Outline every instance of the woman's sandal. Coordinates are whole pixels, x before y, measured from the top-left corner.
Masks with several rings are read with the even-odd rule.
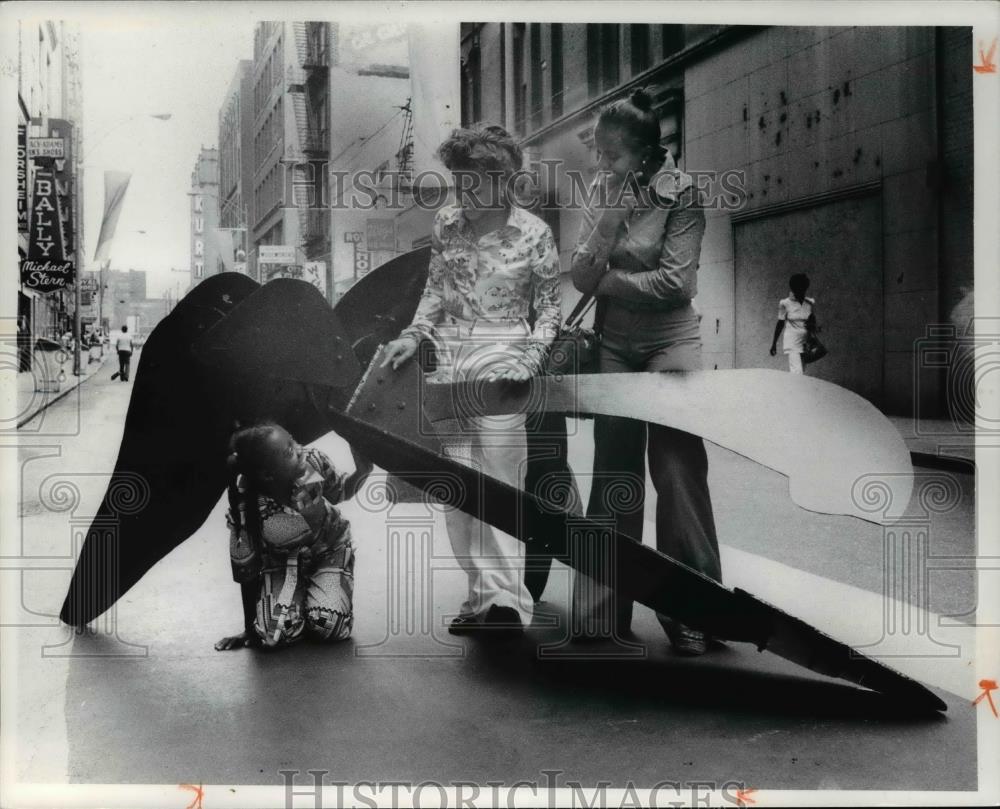
[[[672,619],[668,624],[664,625],[668,638],[676,653],[687,656],[699,656],[705,654],[708,650],[710,639],[706,633],[686,626]]]

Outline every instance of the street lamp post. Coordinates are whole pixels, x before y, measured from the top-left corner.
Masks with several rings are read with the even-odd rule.
[[[74,357],[73,374],[80,377],[82,371],[82,328],[80,311],[82,299],[81,291],[83,267],[83,242],[81,225],[82,221],[81,215],[83,183],[83,161],[80,154],[80,148],[73,148],[73,172],[76,185],[76,197],[73,214],[74,247],[76,266],[76,277],[74,288]],[[75,135],[78,147],[82,142],[82,131],[78,123]]]

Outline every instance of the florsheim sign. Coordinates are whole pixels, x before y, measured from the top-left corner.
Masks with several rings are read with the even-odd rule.
[[[17,203],[18,233],[29,233],[28,190],[27,146],[26,126],[18,124],[17,161]]]
[[[65,241],[60,212],[60,204],[54,172],[50,169],[41,167],[36,170],[33,185],[33,201],[27,258],[21,261],[21,282],[25,287],[42,292],[56,291],[72,284],[75,278],[74,262],[65,257]]]

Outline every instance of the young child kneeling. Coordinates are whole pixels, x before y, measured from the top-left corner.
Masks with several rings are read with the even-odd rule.
[[[230,529],[230,554],[234,579],[241,584],[245,631],[215,643],[216,651],[260,645],[273,647],[295,643],[307,633],[322,641],[339,641],[350,637],[353,621],[352,611],[354,554],[349,523],[334,506],[354,496],[373,468],[371,462],[352,451],[357,469],[350,475],[337,472],[326,455],[315,449],[304,449],[278,424],[264,423],[233,433],[228,461],[231,474],[227,523]]]

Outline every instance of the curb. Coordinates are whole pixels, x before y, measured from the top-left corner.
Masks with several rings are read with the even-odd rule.
[[[976,461],[956,456],[947,456],[918,451],[910,451],[911,463],[915,466],[948,472],[976,475]]]

